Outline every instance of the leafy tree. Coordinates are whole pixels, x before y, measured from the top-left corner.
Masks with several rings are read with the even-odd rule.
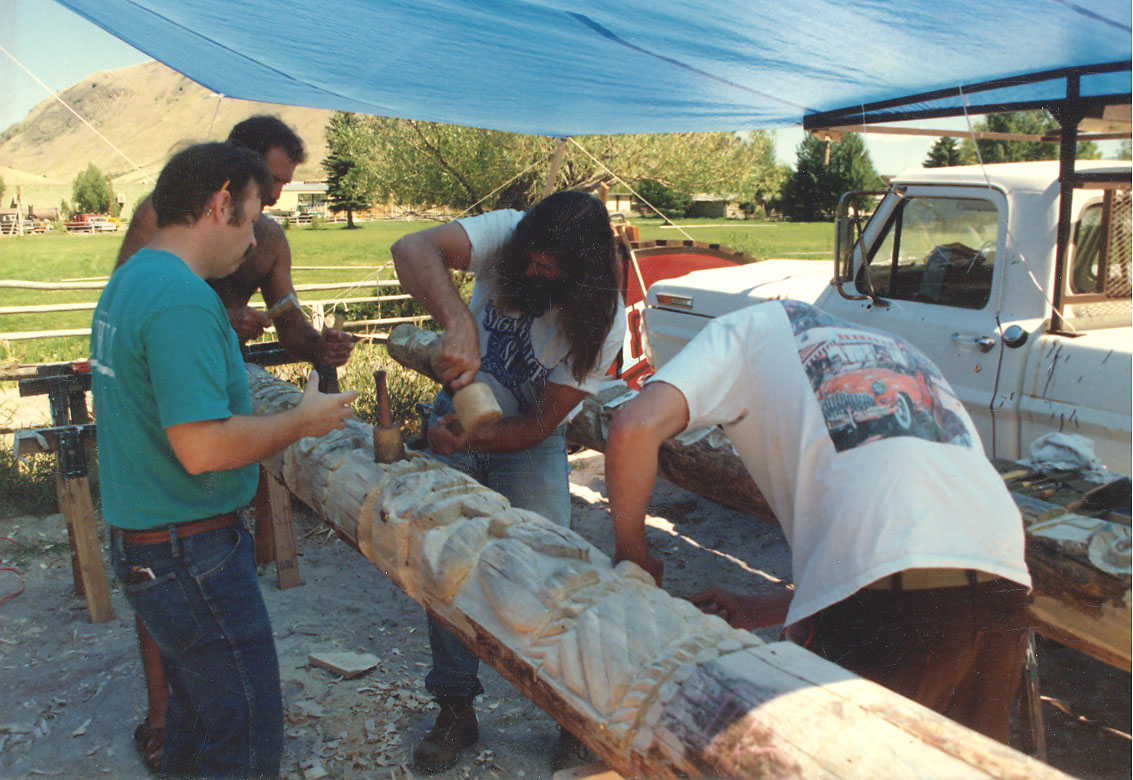
[[[808,133],[798,147],[796,169],[783,187],[781,208],[792,219],[806,221],[831,218],[834,214],[838,200],[845,191],[881,188],[882,182],[873,165],[861,136],[856,133],[845,133],[840,142],[830,142],[829,162],[825,161],[828,142]]]
[[[72,191],[74,206],[77,211],[84,213],[106,214],[110,206],[110,196],[108,183],[105,175],[91,162],[86,169],[75,178]]]
[[[551,158],[559,139],[408,120],[376,118],[378,150],[376,168],[380,194],[404,205],[442,205],[476,213],[497,208],[525,208],[541,196],[550,172]],[[687,193],[706,192],[769,199],[777,192],[785,173],[775,163],[772,141],[765,132],[742,137],[732,133],[683,133],[588,136],[566,144],[556,174],[554,189],[592,190],[604,182],[652,180],[672,190]]]
[[[374,168],[376,142],[372,118],[345,112],[334,112],[326,129],[328,153],[322,164],[328,175],[328,196],[331,212],[347,211],[347,229],[354,229],[353,212],[368,209],[375,201],[378,191]]]
[[[675,219],[685,216],[693,199],[688,194],[675,191],[654,180],[647,179],[636,183],[635,187],[639,195],[648,203],[670,219]]]
[[[1059,146],[1057,142],[1042,142],[977,139],[974,147],[970,139],[965,139],[961,145],[961,154],[976,162],[975,150],[979,150],[979,159],[986,164],[993,163],[1059,159]],[[1007,133],[1039,135],[1049,132],[1056,132],[1061,128],[1056,120],[1044,111],[991,113],[986,119],[973,125],[973,130]],[[1078,159],[1098,159],[1101,153],[1093,142],[1087,141],[1078,143],[1077,153]]]
[[[933,144],[923,165],[925,168],[955,166],[967,163],[962,154],[961,150],[957,145],[956,139],[952,137],[941,137]]]
[[[1121,142],[1117,155],[1117,159],[1124,160],[1128,160],[1133,159],[1133,143],[1130,139],[1126,139]]]

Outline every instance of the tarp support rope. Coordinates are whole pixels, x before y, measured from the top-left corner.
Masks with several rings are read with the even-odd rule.
[[[676,229],[687,239],[691,241],[694,238],[665,215],[655,206],[649,202],[642,196],[638,192],[616,173],[583,147],[574,137],[567,139],[576,146],[594,162],[617,181],[628,189],[635,196],[660,216],[670,225]]]
[[[1009,223],[1006,227],[1009,244],[1014,250],[1014,256],[1007,260],[1012,264],[1022,264],[1029,279],[1047,304],[1053,310],[1054,302],[1036,276],[1029,262],[1019,249]],[[967,124],[971,142],[976,155],[979,167],[989,191],[993,190],[977,141],[971,117],[968,111],[969,99],[962,86],[959,86],[958,91],[961,98],[964,111],[964,117]],[[1068,323],[1064,323],[1065,327],[1074,332],[1074,326]],[[1001,296],[1006,292],[1001,288]]]
[[[52,97],[69,111],[141,174],[145,183],[153,184],[154,180],[145,173],[140,167],[73,108],[63,100],[60,96],[33,73],[8,50],[0,44],[0,50],[10,58],[14,63],[28,74],[33,80],[47,91]]]

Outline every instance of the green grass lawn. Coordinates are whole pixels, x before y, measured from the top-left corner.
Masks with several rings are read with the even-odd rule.
[[[676,221],[681,229],[696,241],[720,244],[760,260],[774,258],[832,260],[834,244],[834,226],[832,222],[807,223],[797,222],[768,222],[753,220],[690,219]],[[659,219],[635,219],[630,221],[639,227],[642,239],[685,240],[685,235],[678,229],[668,226]]]
[[[401,235],[437,224],[433,222],[364,222],[357,230],[347,230],[339,223],[316,229],[294,226],[286,232],[292,249],[295,283],[347,282],[371,279],[379,268],[380,278],[393,278],[389,247]],[[0,280],[61,281],[106,277],[112,268],[122,236],[118,234],[83,235],[50,233],[19,238],[0,237]],[[694,240],[722,244],[760,260],[775,257],[830,259],[833,246],[833,225],[829,223],[793,223],[697,219],[678,222]],[[86,336],[30,341],[0,341],[0,365],[73,359],[87,355],[88,343]],[[89,327],[91,311],[0,315],[0,333],[83,328]],[[96,302],[99,290],[45,291],[0,288],[0,306]],[[644,239],[684,240],[684,236],[658,219],[634,219]],[[334,299],[336,291],[316,291],[299,295],[304,300]],[[351,296],[373,295],[373,288],[352,291]],[[332,266],[332,270],[306,269],[302,266]]]

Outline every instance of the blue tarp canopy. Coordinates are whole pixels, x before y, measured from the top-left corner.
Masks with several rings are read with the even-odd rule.
[[[965,107],[1041,108],[1066,97],[1068,73],[1083,97],[1111,102],[1129,102],[1132,22],[1130,0],[856,0],[850,3],[827,0],[706,0],[679,3],[633,0],[343,0],[329,2],[257,0],[57,0],[110,33],[210,89],[235,98],[375,114],[553,136],[605,133],[741,130],[915,117],[954,115]],[[995,89],[973,91],[980,83]]]

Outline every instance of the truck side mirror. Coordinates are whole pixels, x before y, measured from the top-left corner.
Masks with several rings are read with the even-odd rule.
[[[832,283],[842,297],[852,300],[867,300],[876,296],[859,296],[847,294],[843,289],[843,284],[854,280],[854,255],[869,219],[866,207],[872,206],[871,199],[885,195],[887,191],[852,191],[843,194],[836,207],[834,271]]]
[[[852,280],[853,268],[853,256],[856,236],[854,221],[846,216],[839,216],[835,223],[835,262],[833,283],[838,286],[844,281]]]

